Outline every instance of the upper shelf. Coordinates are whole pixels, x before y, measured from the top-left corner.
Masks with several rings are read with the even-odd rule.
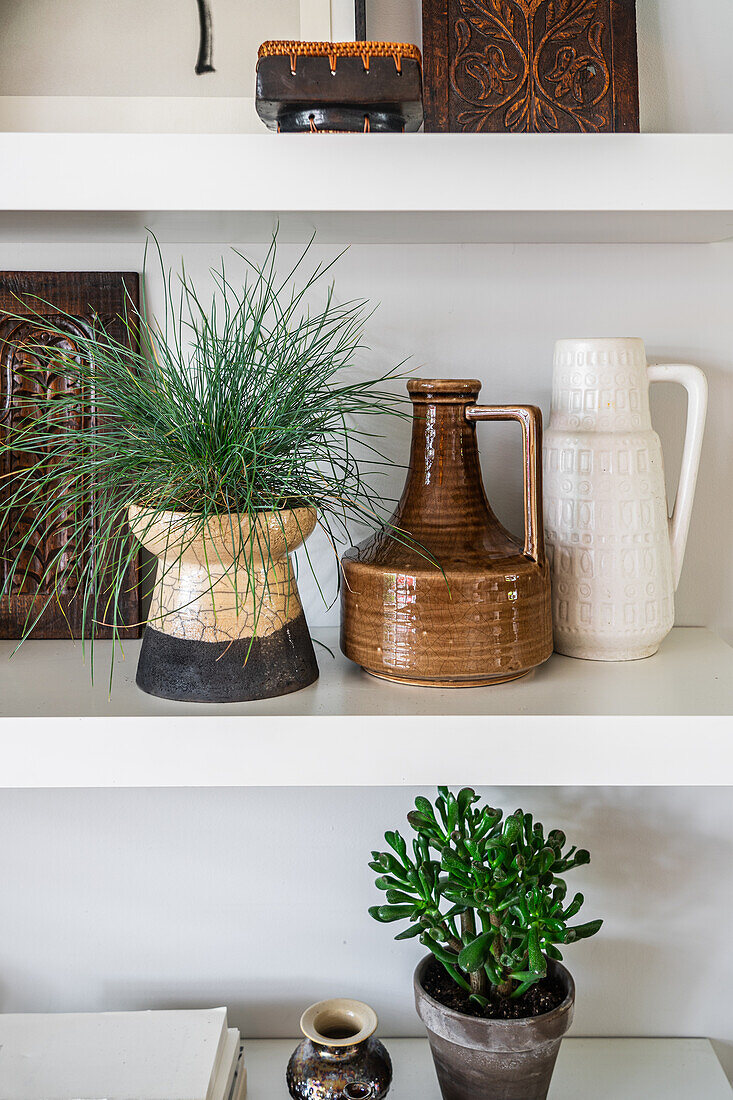
[[[8,663],[14,642],[0,642],[0,787],[383,785],[453,783],[512,785],[732,785],[733,650],[708,630],[675,628],[653,659],[609,665],[556,656],[524,679],[493,687],[458,690],[409,687],[372,679],[340,654],[335,628],[316,631],[335,656],[319,649],[320,680],[305,690],[276,699],[229,705],[181,704],[150,697],[137,689],[134,680],[140,641],[125,643],[125,660],[117,663],[112,698],[108,697],[109,643],[98,643],[95,687],[91,686],[79,647],[65,641],[27,642]]]
[[[733,135],[432,135],[109,134],[6,133],[0,163],[0,239],[138,239],[147,224],[164,240],[254,240],[268,236],[278,216],[284,236],[299,236],[315,225],[326,241],[647,242],[711,242],[733,238]]]

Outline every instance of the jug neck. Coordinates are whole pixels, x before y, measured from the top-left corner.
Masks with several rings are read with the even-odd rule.
[[[482,528],[496,522],[485,495],[480,466],[475,424],[466,418],[466,409],[476,403],[481,384],[476,380],[415,379],[408,382],[408,391],[413,404],[413,422],[409,472],[398,508],[399,522],[413,532],[426,525],[454,530],[456,539],[471,529]]]
[[[625,432],[651,430],[647,364],[643,341],[635,339],[609,339],[605,340],[564,340],[558,342],[555,354],[550,428],[563,431]]]

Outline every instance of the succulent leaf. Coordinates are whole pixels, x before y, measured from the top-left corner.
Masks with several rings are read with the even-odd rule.
[[[458,966],[469,974],[477,972],[482,968],[490,954],[491,944],[495,934],[493,929],[476,937],[463,948],[458,957]]]

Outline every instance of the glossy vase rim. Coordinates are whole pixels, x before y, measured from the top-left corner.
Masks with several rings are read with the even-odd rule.
[[[432,954],[427,954],[418,964],[414,972],[413,983],[415,992],[418,997],[418,1014],[429,1029],[440,1035],[432,1020],[429,1024],[420,1012],[419,999],[425,1000],[432,1011],[431,1015],[442,1019],[445,1024],[443,1037],[455,1043],[477,1049],[491,1049],[496,1045],[503,1049],[517,1052],[537,1047],[537,1031],[542,1030],[544,1042],[561,1038],[568,1029],[567,1016],[573,1012],[576,990],[572,975],[561,963],[548,959],[548,972],[558,974],[566,984],[568,992],[562,1002],[550,1012],[541,1015],[514,1019],[487,1019],[471,1016],[450,1008],[435,999],[425,990],[422,979],[427,967],[433,959]],[[476,1041],[475,1032],[481,1034],[484,1041]],[[474,1032],[473,1038],[468,1034],[469,1030]]]
[[[408,393],[413,403],[455,403],[464,400],[469,403],[477,398],[482,386],[480,380],[460,378],[456,379],[436,378],[421,378],[409,379],[407,386]]]
[[[363,1043],[373,1035],[378,1025],[377,1013],[367,1004],[357,1000],[345,998],[331,998],[313,1004],[304,1011],[300,1020],[300,1028],[303,1034],[314,1043],[323,1046],[338,1048],[352,1047]],[[354,1033],[340,1038],[333,1038],[319,1030],[325,1026],[324,1016],[335,1024],[340,1022],[344,1028],[349,1025],[357,1027]]]

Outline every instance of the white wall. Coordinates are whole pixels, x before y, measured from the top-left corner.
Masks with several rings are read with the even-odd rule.
[[[537,403],[549,414],[553,349],[556,338],[581,335],[642,335],[651,361],[691,361],[705,369],[710,385],[709,420],[686,560],[677,600],[677,624],[710,626],[733,643],[733,560],[725,548],[733,544],[733,514],[730,482],[720,473],[733,467],[733,331],[729,298],[733,283],[733,249],[726,244],[671,246],[506,246],[472,245],[353,246],[335,269],[339,298],[366,297],[381,304],[367,331],[371,354],[363,359],[364,369],[382,370],[411,356],[409,367],[424,376],[478,377],[483,380],[482,398],[491,403]],[[500,519],[516,532],[522,527],[521,453],[517,428],[509,425],[482,425],[479,430],[483,468],[489,496]],[[0,268],[138,269],[143,248],[129,245],[33,245],[0,246]],[[665,446],[670,500],[674,495],[682,445],[685,403],[683,390],[662,384],[652,388],[654,421]],[[209,267],[220,261],[224,245],[164,245],[165,260],[175,266],[184,255],[188,274],[207,288]],[[305,569],[302,582],[307,617],[313,626],[337,622],[338,607],[326,611]],[[332,597],[336,591],[336,565],[323,537],[314,536],[310,544]],[[408,462],[409,426],[393,421],[386,447],[399,462]],[[161,306],[160,283],[151,270],[150,298],[153,311]],[[404,475],[398,471],[385,486],[385,494],[398,495]],[[282,266],[295,254],[293,245],[282,245]],[[264,246],[240,246],[258,255]],[[313,253],[334,256],[334,246]]]
[[[228,1004],[236,1024],[250,1037],[295,1035],[300,1011],[311,1001],[338,994],[363,998],[379,1011],[382,1035],[419,1035],[409,980],[421,947],[392,941],[395,929],[375,924],[365,910],[380,899],[366,862],[387,828],[403,827],[415,790],[349,789],[78,791],[0,792],[0,1011],[90,1010]],[[733,907],[733,800],[728,790],[606,789],[486,789],[483,796],[509,811],[519,805],[591,850],[593,863],[567,879],[587,896],[583,916],[606,919],[597,938],[567,949],[566,958],[579,986],[574,1035],[711,1036],[733,1075],[730,1005],[731,952],[728,915]]]

